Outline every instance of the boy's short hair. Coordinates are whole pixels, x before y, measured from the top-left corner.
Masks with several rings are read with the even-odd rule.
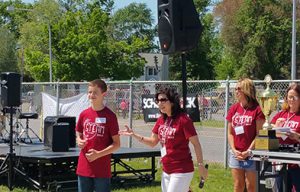
[[[90,82],[89,82],[88,86],[92,86],[92,87],[96,86],[100,88],[103,93],[107,91],[107,85],[103,80],[99,79],[96,79],[94,80]]]

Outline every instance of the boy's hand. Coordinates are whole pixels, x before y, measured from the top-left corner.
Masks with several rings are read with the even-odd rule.
[[[77,137],[76,140],[77,144],[80,149],[82,149],[86,146],[87,140],[86,139],[82,139],[79,137]]]
[[[87,153],[85,155],[89,162],[91,162],[99,158],[99,156],[98,151],[97,151],[94,149],[89,149]]]

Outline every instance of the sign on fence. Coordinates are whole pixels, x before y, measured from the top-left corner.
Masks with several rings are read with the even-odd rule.
[[[158,106],[155,102],[155,95],[153,94],[149,94],[145,95],[146,94],[142,95],[142,107],[144,119],[145,122],[154,122],[160,117],[160,113],[158,107]],[[200,121],[200,117],[199,106],[197,96],[196,94],[188,94],[187,96],[186,109],[189,116],[193,121],[194,122],[198,122]]]

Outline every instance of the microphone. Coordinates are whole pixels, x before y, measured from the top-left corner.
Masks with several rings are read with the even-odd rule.
[[[204,186],[205,181],[203,177],[202,176],[199,184],[199,188],[202,189]],[[204,168],[205,166],[205,169],[208,169],[208,164],[205,164]]]

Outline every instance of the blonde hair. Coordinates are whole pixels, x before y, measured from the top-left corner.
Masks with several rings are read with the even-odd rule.
[[[240,79],[238,82],[240,86],[241,90],[244,94],[246,97],[248,103],[255,104],[255,103],[258,104],[258,102],[256,96],[256,89],[252,80],[248,78],[242,78],[244,79]]]

